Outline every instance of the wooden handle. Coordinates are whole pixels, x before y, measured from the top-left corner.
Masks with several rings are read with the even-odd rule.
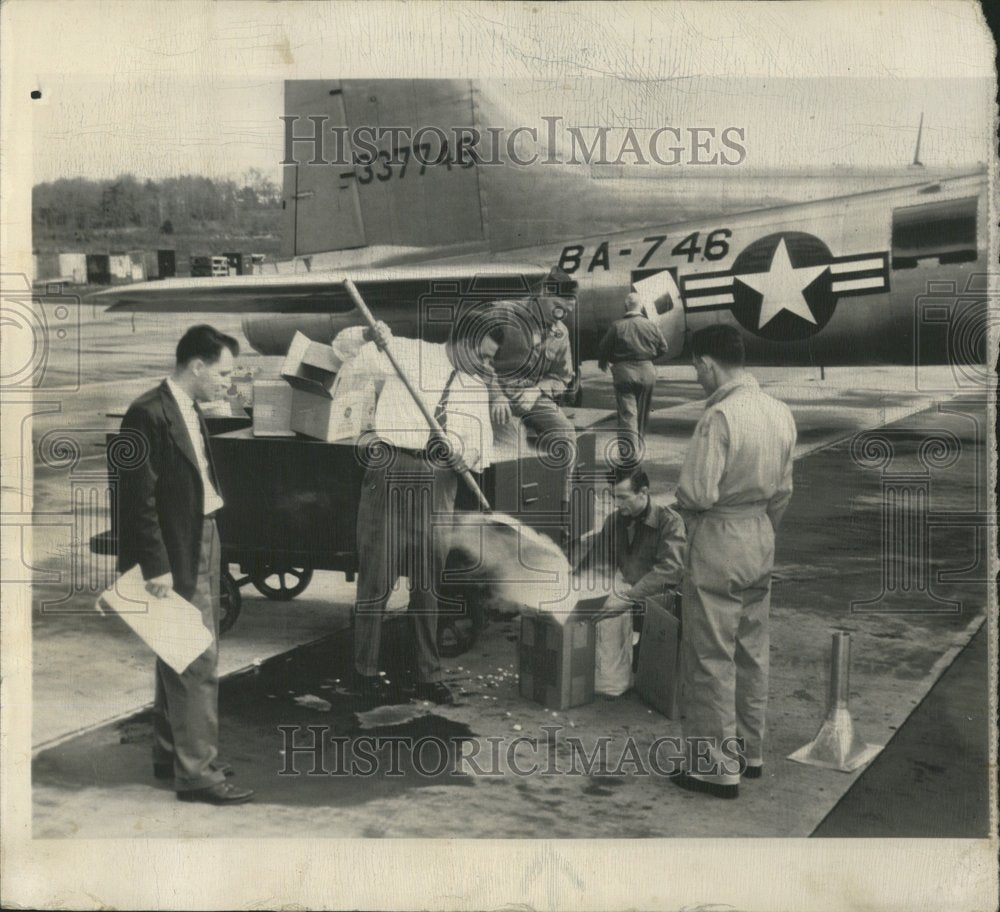
[[[416,404],[433,432],[441,438],[445,438],[444,431],[414,387],[387,345],[377,341],[378,346],[384,353]],[[343,284],[358,310],[371,329],[378,335],[376,320],[351,279],[344,277]],[[467,466],[462,465],[454,467],[476,498],[484,512],[491,513],[492,508]]]

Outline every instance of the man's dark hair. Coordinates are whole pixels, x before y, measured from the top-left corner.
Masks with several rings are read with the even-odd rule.
[[[239,355],[239,345],[236,339],[221,332],[208,324],[200,324],[191,327],[187,330],[178,343],[176,350],[176,362],[178,366],[184,366],[194,359],[199,358],[209,364],[215,363],[220,358],[223,348],[227,348],[233,356]]]
[[[711,357],[726,367],[743,367],[745,363],[745,348],[741,334],[735,327],[725,324],[715,324],[695,331],[690,338],[690,346],[693,357]]]
[[[629,480],[631,489],[634,493],[638,493],[643,487],[649,487],[649,480],[647,474],[643,469],[639,468],[622,467],[616,471],[613,484],[617,485]]]

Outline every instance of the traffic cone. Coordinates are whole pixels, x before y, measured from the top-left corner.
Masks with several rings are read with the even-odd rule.
[[[868,762],[881,750],[881,746],[863,743],[855,730],[848,705],[849,695],[850,633],[838,631],[833,633],[827,715],[814,739],[790,755],[788,759],[805,764],[847,772],[852,772]]]

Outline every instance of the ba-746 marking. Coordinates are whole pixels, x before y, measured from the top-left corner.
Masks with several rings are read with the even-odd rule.
[[[701,260],[717,261],[726,257],[729,251],[729,239],[733,232],[727,228],[719,228],[706,233],[704,243],[699,242],[703,232],[697,231],[688,234],[675,244],[669,255],[673,257],[685,257],[688,263],[693,263],[699,255]],[[611,260],[613,256],[624,259],[633,256],[633,247],[614,244],[608,240],[597,241],[586,267],[586,272],[591,273],[596,269],[611,270]],[[557,267],[568,274],[577,273],[586,257],[588,247],[582,243],[563,247]],[[627,268],[645,268],[667,240],[667,235],[643,236],[641,243],[646,246],[640,260]]]

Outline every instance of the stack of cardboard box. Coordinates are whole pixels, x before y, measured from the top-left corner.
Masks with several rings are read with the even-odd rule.
[[[560,624],[553,616],[545,613],[522,615],[518,648],[520,695],[552,709],[561,710],[589,703],[594,699],[596,644],[595,626],[582,618],[588,613],[598,610],[605,599],[597,598],[581,603],[583,611]],[[669,607],[648,603],[639,647],[638,668],[634,685],[636,692],[645,703],[670,719],[678,719],[680,647],[680,600]]]
[[[280,372],[281,379],[261,380],[254,382],[253,429],[255,436],[293,436],[297,433],[316,439],[330,442],[357,437],[374,426],[375,392],[373,381],[341,371],[342,363],[329,345],[313,341],[298,331],[293,339]]]

